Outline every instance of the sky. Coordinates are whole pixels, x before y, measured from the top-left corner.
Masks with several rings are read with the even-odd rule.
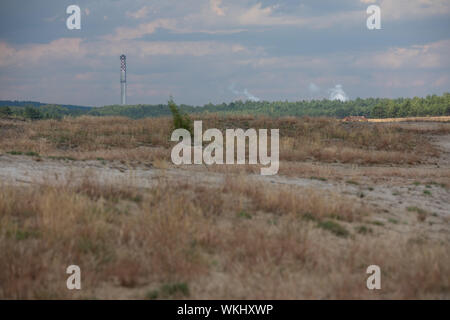
[[[0,5],[0,100],[29,100],[53,103],[98,106],[120,103],[120,54],[127,54],[128,104],[164,104],[172,95],[176,103],[198,105],[245,100],[291,101],[328,98],[340,100],[373,97],[411,97],[450,92],[450,0],[174,0],[1,0]],[[81,30],[69,30],[66,26],[68,5],[78,5],[81,10]],[[381,29],[369,30],[365,22],[369,16],[366,11],[369,5],[378,5],[381,10]]]

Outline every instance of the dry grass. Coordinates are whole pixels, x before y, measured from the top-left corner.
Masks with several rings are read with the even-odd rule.
[[[438,116],[434,117],[415,117],[397,118],[393,118],[373,119],[368,119],[369,122],[377,122],[375,123],[384,122],[450,122],[450,116]]]
[[[226,117],[209,116],[204,118],[203,128],[279,128],[281,154],[280,175],[308,178],[310,188],[286,183],[288,177],[260,178],[258,165],[182,166],[178,171],[170,170],[171,122],[169,118],[133,120],[122,118],[99,118],[87,117],[27,122],[0,120],[0,153],[15,151],[31,155],[33,159],[8,156],[5,163],[23,160],[29,165],[62,164],[44,157],[68,160],[63,164],[70,168],[73,159],[94,159],[89,165],[113,173],[118,168],[125,174],[97,177],[87,169],[84,177],[80,174],[59,179],[32,182],[27,186],[0,185],[0,299],[84,298],[179,299],[338,299],[345,298],[450,299],[450,253],[448,249],[448,218],[440,210],[437,215],[425,202],[440,200],[439,208],[449,204],[445,199],[450,183],[450,172],[445,162],[438,168],[435,157],[441,153],[431,144],[430,137],[450,133],[449,124],[371,123],[342,123],[334,119]],[[366,287],[366,267],[373,264],[380,265],[382,272],[382,291],[369,291]],[[66,289],[66,266],[78,264],[82,271],[82,290],[74,292]],[[381,189],[380,182],[412,189],[410,197],[423,197],[412,203],[397,204],[391,189]],[[148,184],[134,183],[132,165],[140,162],[139,173],[157,167]],[[369,194],[369,187],[377,188],[379,198],[387,193],[393,207],[386,207],[378,197],[371,201],[359,196],[361,190]],[[79,161],[71,169],[83,170],[86,163]],[[425,197],[421,194],[428,184],[433,195]],[[389,218],[397,218],[398,224],[382,225]]]
[[[147,190],[131,190],[127,187],[109,187],[90,182],[56,188],[50,186],[37,188],[1,187],[0,195],[0,298],[14,299],[69,298],[143,298],[147,297],[178,298],[391,298],[448,298],[450,293],[450,255],[445,245],[425,240],[418,240],[414,234],[400,236],[390,233],[383,236],[360,235],[353,232],[351,221],[360,221],[365,217],[367,209],[354,201],[338,195],[325,194],[303,189],[263,189],[243,183],[239,178],[229,178],[217,188],[160,180],[157,187]],[[369,292],[365,286],[365,268],[371,264],[379,264],[383,270],[382,293]],[[71,264],[81,265],[83,291],[74,293],[65,288],[65,268]],[[349,237],[341,237],[324,228],[318,228],[317,221],[328,221],[335,218],[335,223],[348,230]]]
[[[29,122],[22,122],[0,121],[0,129],[2,137],[0,144],[0,150],[4,152],[13,151],[27,152],[32,151],[44,156],[64,157],[82,160],[83,159],[128,160],[145,162],[157,159],[170,157],[169,140],[171,131],[170,119],[153,119],[131,120],[126,118],[114,117],[97,118],[93,117],[81,117],[79,118],[66,118],[60,121],[56,120],[49,120]]]
[[[378,164],[387,163],[400,164],[404,163],[413,164],[438,155],[438,152],[420,132],[401,127],[362,123],[343,123],[337,120],[322,118],[286,118],[274,119],[263,117],[222,117],[212,116],[202,117],[204,130],[208,128],[218,128],[224,130],[228,128],[273,128],[280,129],[280,160],[295,161],[315,160],[325,162],[334,162],[366,164]],[[31,122],[0,120],[0,152],[34,152],[42,156],[65,157],[76,159],[98,159],[149,162],[157,160],[170,160],[170,150],[173,143],[169,141],[172,129],[170,118],[151,118],[136,120],[117,117],[79,117],[60,120],[47,120]]]
[[[338,165],[323,163],[297,162],[284,162],[280,164],[279,174],[292,177],[314,178],[338,180],[358,180],[362,178],[367,178],[374,182],[389,181],[394,178],[398,178],[409,181],[410,184],[415,181],[419,181],[424,184],[431,182],[439,184],[443,187],[450,188],[450,172],[447,167],[440,168],[432,167],[412,167],[370,166]],[[247,172],[258,173],[256,169],[247,168]],[[239,168],[243,170],[246,168]]]
[[[319,220],[329,217],[347,221],[359,220],[368,211],[357,200],[348,198],[338,194],[324,191],[320,192],[310,189],[280,186],[274,187],[268,187],[265,185],[256,183],[241,175],[240,178],[227,178],[222,192],[229,192],[233,193],[235,197],[244,196],[252,201],[254,209],[276,214],[289,214],[298,217],[307,217],[308,219]]]

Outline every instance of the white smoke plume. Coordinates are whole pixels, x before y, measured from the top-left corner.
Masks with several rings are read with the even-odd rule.
[[[348,101],[349,99],[347,95],[343,90],[342,85],[338,84],[333,88],[329,90],[330,92],[329,100],[338,100],[344,102]]]
[[[229,88],[232,93],[236,95],[240,96],[244,95],[247,99],[247,100],[251,101],[256,102],[260,101],[260,99],[252,94],[246,89],[245,89],[242,91],[237,90],[234,83],[232,83]]]

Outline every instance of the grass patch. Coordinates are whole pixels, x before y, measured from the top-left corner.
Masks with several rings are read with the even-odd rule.
[[[245,211],[240,211],[237,215],[237,217],[244,219],[252,219],[252,215],[248,213]]]
[[[306,220],[307,221],[319,221],[319,218],[315,215],[311,213],[307,212],[307,213],[302,214],[302,219]]]
[[[350,233],[349,232],[346,228],[339,224],[333,221],[328,220],[330,221],[319,222],[317,226],[320,228],[328,231],[339,237],[343,237],[344,238],[348,237]]]
[[[428,184],[426,185],[430,185],[430,186],[432,185],[437,186],[442,188],[446,188],[446,184],[442,183],[438,183],[434,181],[430,181],[426,183]]]
[[[420,208],[413,206],[409,207],[407,207],[407,211],[411,212],[426,213],[426,211]]]
[[[423,222],[425,221],[427,216],[428,216],[428,212],[420,208],[413,206],[407,208],[407,211],[411,212],[415,212],[417,213],[417,217],[418,221]]]
[[[26,240],[32,238],[39,238],[41,234],[40,233],[39,231],[31,230],[23,230],[19,229],[14,232],[8,232],[8,236],[12,236],[18,241]]]
[[[153,300],[158,299],[159,294],[158,290],[150,290],[146,295],[146,299]]]
[[[424,195],[431,196],[432,194],[430,190],[424,190],[423,193]]]
[[[359,183],[355,181],[351,180],[347,180],[346,183],[349,184],[355,185],[359,185]]]
[[[35,152],[29,151],[30,152],[26,152],[25,155],[28,156],[39,156],[39,154]]]
[[[183,282],[176,282],[178,283],[164,284],[161,288],[161,293],[162,297],[171,297],[175,296],[179,297],[181,296],[188,297],[190,293],[189,292],[189,288],[187,283]]]
[[[310,179],[315,180],[323,181],[327,181],[327,179],[322,177],[311,176]]]
[[[19,151],[12,150],[14,151],[10,151],[6,153],[12,155],[19,155],[34,156],[38,156],[36,157],[41,156],[37,153],[32,151],[25,152]]]
[[[147,292],[145,296],[146,299],[153,300],[160,298],[163,299],[173,298],[178,299],[184,297],[188,297],[190,294],[190,292],[188,284],[184,282],[176,282],[174,283],[170,283],[162,285],[158,290],[154,289]]]
[[[369,227],[362,225],[357,227],[356,228],[357,233],[365,235],[368,234],[372,234],[373,232],[373,230]]]
[[[75,161],[76,159],[72,157],[60,156],[50,156],[47,158],[54,160],[64,160]]]
[[[14,155],[21,155],[24,153],[20,151],[10,151],[8,152],[7,153],[7,154]]]
[[[388,221],[393,224],[397,224],[400,222],[398,220],[393,218],[389,218]]]

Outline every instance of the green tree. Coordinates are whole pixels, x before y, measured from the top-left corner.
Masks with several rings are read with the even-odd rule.
[[[188,115],[186,114],[182,114],[175,103],[174,102],[172,98],[168,101],[168,105],[172,114],[173,120],[173,124],[175,129],[179,129],[180,128],[185,129],[191,133],[191,137],[193,135],[192,122]]]

